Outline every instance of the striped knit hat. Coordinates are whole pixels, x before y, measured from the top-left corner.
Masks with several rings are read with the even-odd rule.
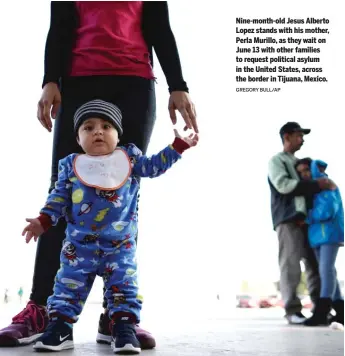
[[[115,105],[111,103],[98,99],[87,102],[78,108],[74,115],[74,131],[77,136],[79,128],[84,121],[90,118],[98,118],[106,120],[114,126],[118,132],[119,137],[123,134],[122,123],[122,114],[119,108]]]

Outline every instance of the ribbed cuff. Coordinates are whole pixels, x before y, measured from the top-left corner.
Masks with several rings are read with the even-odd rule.
[[[52,221],[50,216],[46,214],[40,214],[38,218],[37,218],[40,222],[42,227],[43,227],[45,233],[52,225]]]
[[[172,142],[172,146],[175,150],[177,152],[180,154],[181,154],[186,150],[190,148],[190,145],[180,138],[176,137],[173,143]]]

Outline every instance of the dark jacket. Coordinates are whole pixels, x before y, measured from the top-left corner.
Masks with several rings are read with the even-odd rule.
[[[142,27],[143,35],[148,47],[150,53],[151,63],[153,67],[152,49],[154,49],[166,78],[170,92],[178,90],[188,92],[188,88],[186,83],[183,78],[179,55],[174,36],[171,29],[169,18],[168,5],[166,1],[144,1],[143,10]],[[49,82],[54,82],[63,86],[63,81],[68,75],[70,67],[72,51],[75,39],[75,35],[78,24],[78,14],[74,1],[51,1],[51,19],[50,26],[46,42],[45,53],[43,86]]]
[[[269,160],[268,176],[268,180],[271,192],[271,211],[274,230],[280,224],[295,221],[303,221],[307,216],[307,212],[306,197],[312,196],[320,191],[319,184],[315,181],[302,181],[300,180],[295,168],[295,163],[297,162],[297,158],[291,154],[284,152],[280,152]]]

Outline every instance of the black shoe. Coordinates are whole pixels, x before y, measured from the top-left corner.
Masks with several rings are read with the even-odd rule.
[[[305,326],[328,326],[330,321],[329,320],[328,316],[331,310],[331,308],[332,302],[330,298],[319,298],[319,299],[316,304],[314,312],[311,318],[307,319],[304,323]]]
[[[100,317],[99,323],[97,336],[96,338],[96,342],[102,344],[108,344],[110,345],[112,340],[111,333],[111,321],[107,313],[105,314],[101,314]]]
[[[117,321],[112,328],[112,348],[115,354],[127,354],[125,355],[140,354],[141,350],[140,344],[136,336],[135,325],[129,323],[125,323],[121,321]]]
[[[336,322],[341,324],[344,325],[344,300],[337,300],[332,303],[332,306],[336,314],[333,318],[332,316],[331,323]]]
[[[41,351],[45,350],[52,351],[60,351],[68,349],[74,349],[73,336],[73,328],[64,321],[60,319],[55,320],[57,321],[50,321],[46,330],[36,341],[33,347],[35,351]]]
[[[300,312],[298,312],[293,314],[287,315],[285,315],[285,317],[290,325],[303,325],[307,318]]]

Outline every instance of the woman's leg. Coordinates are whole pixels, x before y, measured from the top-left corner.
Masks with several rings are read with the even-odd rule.
[[[314,251],[319,261],[319,269],[321,281],[321,288],[320,297],[317,302],[315,307],[314,312],[312,317],[306,320],[305,325],[308,326],[329,325],[329,312],[331,311],[332,301],[336,288],[336,279],[335,262],[338,250],[338,246],[334,245],[322,245]]]
[[[121,77],[107,77],[99,78],[97,85],[101,94],[100,98],[113,103],[121,109],[122,113],[123,136],[120,139],[120,145],[124,145],[130,143],[134,143],[145,155],[149,144],[155,123],[156,115],[156,108],[155,85],[154,81],[138,77],[126,76]],[[110,331],[107,327],[109,320],[107,316],[107,301],[104,296],[103,306],[105,310],[104,315],[101,316],[99,331],[97,341],[101,343],[106,343],[110,342]],[[136,330],[142,349],[152,349],[156,344],[154,339],[151,334],[137,326]]]
[[[155,85],[154,81],[138,77],[127,76],[121,77],[111,77],[101,78],[99,82],[103,84],[99,90],[103,92],[101,99],[111,102],[119,107],[122,113],[123,136],[120,139],[120,146],[129,143],[134,143],[145,155],[150,141],[154,126],[156,117],[156,106]]]
[[[340,246],[334,245],[321,245],[320,248],[320,260],[319,264],[320,268],[321,284],[321,291],[320,298],[330,298],[333,300],[336,291],[337,281],[336,271],[335,267],[335,263],[339,247]]]
[[[340,285],[337,277],[337,273],[335,270],[336,276],[336,287],[333,298],[334,301],[341,300],[343,300],[343,296],[341,292]]]
[[[332,318],[332,322],[336,322],[339,323],[344,324],[344,302],[340,287],[339,282],[337,278],[337,273],[335,268],[335,264],[339,248],[339,245],[325,245],[323,249],[323,257],[324,263],[327,267],[328,273],[327,272],[328,277],[323,277],[329,279],[329,286],[327,282],[324,290],[322,290],[323,295],[327,295],[334,291],[331,295],[332,302],[332,306],[336,313],[336,315]]]
[[[57,179],[58,165],[59,160],[72,153],[82,152],[80,147],[77,143],[73,127],[73,116],[75,111],[80,105],[89,100],[93,99],[92,82],[88,85],[81,85],[77,88],[77,82],[73,81],[70,85],[69,82],[62,93],[62,103],[59,114],[55,121],[54,130],[52,161],[51,180],[50,192],[53,188]],[[61,218],[57,225],[52,227],[45,233],[40,236],[37,247],[34,271],[32,291],[30,299],[40,305],[45,305],[48,297],[52,294],[55,276],[60,266],[60,254],[62,243],[65,238],[66,221]]]
[[[19,345],[31,343],[40,336],[40,333],[45,330],[48,322],[46,310],[39,305],[46,305],[47,298],[52,294],[55,276],[60,266],[59,258],[62,242],[65,237],[65,223],[62,219],[58,224],[40,237],[37,247],[34,271],[32,291],[30,298],[31,300],[23,311],[13,318],[12,324],[0,330],[0,346]],[[96,77],[90,77],[86,78],[76,78],[64,84],[64,89],[62,93],[62,105],[54,126],[53,153],[51,183],[50,191],[53,187],[57,178],[58,161],[71,153],[80,151],[80,147],[77,145],[73,127],[73,116],[76,108],[85,102],[100,96],[96,83],[98,82]]]

